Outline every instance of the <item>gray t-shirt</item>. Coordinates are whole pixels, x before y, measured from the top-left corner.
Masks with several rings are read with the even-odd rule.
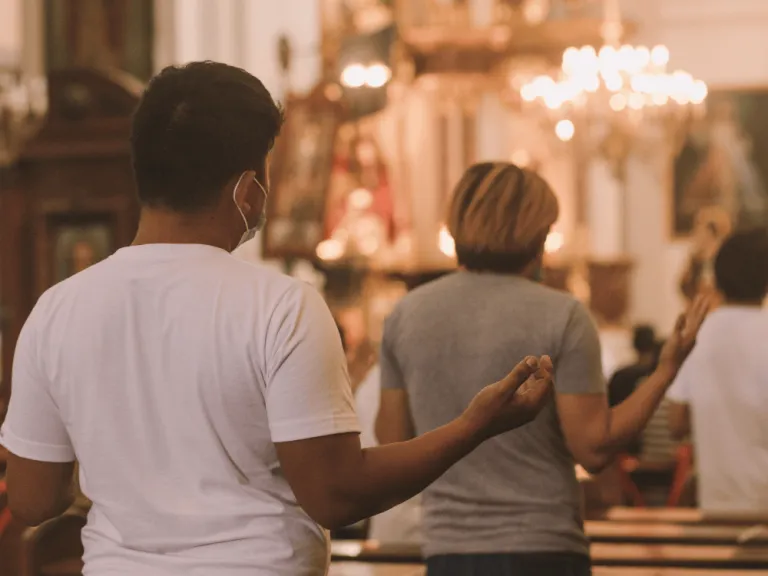
[[[458,272],[414,290],[402,300],[386,322],[381,355],[381,382],[384,389],[407,389],[415,430],[420,435],[458,418],[482,386],[502,379],[524,356],[550,354],[555,366],[555,386],[557,394],[584,394],[605,393],[598,334],[589,312],[573,297],[517,276]],[[556,551],[588,554],[588,543],[582,528],[580,489],[575,476],[575,465],[561,430],[553,400],[532,423],[488,441],[453,467],[423,493],[425,555]]]

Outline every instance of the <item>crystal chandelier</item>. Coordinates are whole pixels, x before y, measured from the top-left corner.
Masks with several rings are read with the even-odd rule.
[[[650,49],[644,46],[621,45],[620,40],[623,33],[617,0],[606,0],[605,5],[605,18],[602,29],[604,44],[597,51],[593,46],[569,47],[564,51],[560,71],[556,76],[540,75],[523,84],[519,95],[525,103],[540,103],[556,118],[555,133],[560,140],[567,141],[574,137],[575,128],[570,118],[577,115],[594,120],[606,120],[611,123],[635,126],[648,119],[687,116],[690,112],[700,110],[707,96],[707,85],[684,71],[669,72],[667,68],[670,56],[669,49],[660,45]]]
[[[17,69],[8,70],[0,69],[0,167],[10,165],[16,160],[24,145],[39,129],[45,117],[48,107],[47,85],[44,78],[34,78],[26,77]]]

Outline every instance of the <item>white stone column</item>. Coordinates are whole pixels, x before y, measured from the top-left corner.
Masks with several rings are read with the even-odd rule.
[[[422,78],[410,91],[404,101],[407,132],[405,137],[406,147],[404,158],[408,165],[407,173],[410,178],[412,227],[415,261],[417,266],[443,265],[446,259],[439,250],[438,241],[439,229],[446,215],[441,212],[445,204],[442,199],[445,192],[441,187],[439,151],[442,144],[438,139],[439,107],[438,103],[439,93],[434,78]]]
[[[487,92],[480,97],[477,109],[476,134],[476,162],[503,160],[508,160],[510,155],[509,148],[510,115],[501,102],[497,94]]]
[[[14,66],[20,64],[22,55],[23,11],[22,0],[0,0],[0,66]]]
[[[43,6],[42,0],[20,0],[22,7],[22,17],[21,56],[22,67],[25,73],[35,76],[45,74],[45,38]]]
[[[622,185],[616,178],[609,163],[604,159],[596,156],[589,163],[587,175],[587,220],[589,224],[590,236],[590,252],[592,256],[602,259],[613,259],[624,255],[625,250],[624,241],[624,231],[623,194]]]

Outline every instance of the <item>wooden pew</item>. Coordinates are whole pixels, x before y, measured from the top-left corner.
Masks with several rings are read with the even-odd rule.
[[[594,566],[660,567],[704,569],[708,568],[727,569],[768,569],[768,548],[727,546],[675,545],[653,544],[606,544],[596,543],[591,546],[590,552]]]
[[[768,576],[768,571],[756,570],[720,570],[664,568],[624,568],[594,567],[592,576]],[[332,563],[328,576],[425,576],[427,570],[423,565],[393,564],[371,564],[355,562]]]
[[[600,519],[617,522],[691,524],[728,525],[745,525],[768,524],[768,514],[764,513],[755,514],[741,513],[731,513],[725,514],[705,513],[699,509],[689,508],[636,508],[614,507],[606,511]]]
[[[616,567],[593,567],[593,576],[768,576],[768,570],[729,570],[707,569],[665,568],[638,568]]]
[[[666,568],[723,569],[768,569],[768,548],[715,545],[619,544],[596,543],[591,546],[592,563],[596,566],[652,567]],[[349,542],[334,542],[332,548],[332,558],[336,561],[355,561],[373,563],[398,564],[413,564],[421,561],[420,547],[413,545],[381,546],[371,542]]]
[[[673,544],[730,545],[768,546],[768,526],[733,525],[727,524],[710,525],[706,524],[678,524],[645,522],[587,521],[585,525],[585,532],[593,543]]]
[[[424,576],[426,572],[425,566],[418,564],[371,564],[356,562],[341,562],[337,563],[332,563],[329,571],[328,576]]]
[[[768,576],[768,571],[758,570],[720,570],[696,569],[662,568],[594,567],[592,576]],[[423,565],[413,564],[371,564],[359,562],[341,562],[332,564],[328,576],[425,576],[427,570]]]

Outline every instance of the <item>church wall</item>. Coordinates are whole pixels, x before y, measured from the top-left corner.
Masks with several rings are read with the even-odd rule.
[[[282,85],[277,60],[277,38],[283,30],[291,38],[296,54],[290,84],[297,91],[307,90],[318,78],[319,15],[316,1],[284,0],[273,2],[241,0],[156,0],[156,23],[159,31],[155,44],[156,67],[202,58],[227,61],[244,67],[261,78],[273,93],[280,95]],[[639,24],[633,43],[652,45],[660,42],[670,47],[673,67],[686,69],[715,88],[768,86],[768,38],[764,32],[768,19],[768,4],[763,0],[646,0],[642,2],[624,2],[628,16]],[[670,231],[670,150],[665,150],[660,136],[656,155],[637,154],[628,162],[629,251],[635,262],[631,316],[634,321],[649,321],[668,331],[682,303],[677,290],[677,281],[687,256],[687,241],[673,238]],[[0,0],[0,61],[19,59],[30,73],[43,71],[42,0]],[[518,123],[499,103],[485,98],[480,104],[477,126],[477,160],[509,159],[518,147]],[[620,207],[612,192],[593,188],[593,194],[588,194],[587,215],[591,230],[591,246],[598,251],[614,251]],[[575,219],[573,170],[568,159],[555,153],[544,165],[544,171],[560,194],[564,209],[560,226],[568,241],[575,239]],[[500,135],[497,120],[502,116],[510,131]],[[435,183],[420,181],[412,174],[414,187],[433,187]],[[425,159],[409,146],[408,157]],[[599,166],[587,180],[602,178]],[[23,20],[21,29],[13,23]]]
[[[707,82],[710,88],[768,87],[768,36],[764,33],[768,19],[768,3],[761,0],[646,0],[647,7],[641,15],[639,32],[633,42],[651,45],[661,43],[669,47],[672,56],[671,67],[685,70]],[[639,153],[630,161],[628,181],[631,221],[629,235],[631,251],[636,263],[633,284],[634,294],[632,316],[636,321],[650,321],[664,331],[670,330],[683,303],[676,286],[687,259],[688,245],[687,240],[673,238],[671,232],[671,174],[669,162],[672,151],[659,146],[660,152],[650,158],[641,158]]]

